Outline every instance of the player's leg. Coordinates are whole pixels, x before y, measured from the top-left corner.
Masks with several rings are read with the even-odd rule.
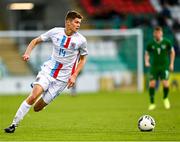
[[[154,80],[150,80],[149,85],[149,92],[150,100],[150,104],[148,109],[150,110],[154,110],[156,106],[154,100],[155,92],[156,80],[152,79]]]
[[[41,71],[37,76],[36,81],[32,84],[34,84],[33,88],[30,94],[27,98],[27,99],[23,101],[23,102],[20,106],[17,112],[16,113],[16,114],[10,127],[4,129],[5,131],[5,132],[9,133],[13,133],[15,129],[15,128],[28,112],[31,107],[36,101],[40,95],[41,95],[43,91],[44,92],[45,89],[46,91],[49,85],[49,81],[50,83],[48,76]]]
[[[16,113],[12,123],[9,127],[4,129],[5,131],[5,132],[9,133],[13,133],[15,130],[15,128],[28,112],[29,111],[31,107],[38,98],[42,93],[43,92],[43,88],[39,85],[34,85],[34,86],[31,93],[30,94],[27,99],[23,101]]]
[[[168,80],[164,80],[162,81],[163,85],[163,90],[164,94],[163,99],[164,99],[168,98],[169,88],[169,81]]]
[[[43,93],[41,98],[35,103],[34,107],[34,111],[37,112],[41,110],[46,106],[52,101],[66,88],[67,84],[67,82],[59,81],[60,80],[55,80],[51,82],[47,91]]]
[[[169,76],[169,71],[167,70],[163,70],[161,74],[161,76],[163,87],[163,94],[164,92],[163,98],[164,106],[166,109],[170,109],[170,103],[168,98],[169,90],[169,80],[168,82]]]
[[[39,85],[38,84],[34,85],[34,86],[31,93],[30,94],[27,99],[23,101],[23,102],[20,106],[13,120],[13,123],[12,124],[18,125],[19,123],[24,117],[28,112],[31,107],[42,93],[43,92],[43,88]]]
[[[27,104],[32,105],[34,104],[39,97],[43,92],[44,91],[42,86],[38,84],[35,84],[31,93],[26,100]]]
[[[149,108],[147,109],[152,110],[154,110],[156,108],[155,101],[155,92],[156,84],[156,80],[158,80],[158,71],[155,67],[151,67],[150,70],[150,76],[149,89],[150,103]]]
[[[169,90],[169,84],[168,80],[164,80],[162,81],[163,85],[163,94],[164,92],[163,100],[164,106],[166,109],[170,109],[170,102],[168,98]]]
[[[45,103],[43,99],[42,100],[42,96],[35,104],[34,106],[34,110],[35,112],[39,112],[41,110],[46,106],[49,104]]]

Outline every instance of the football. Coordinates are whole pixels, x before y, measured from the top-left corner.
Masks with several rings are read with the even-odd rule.
[[[138,127],[140,131],[152,131],[155,127],[155,122],[154,118],[149,115],[144,115],[140,117],[138,121]]]

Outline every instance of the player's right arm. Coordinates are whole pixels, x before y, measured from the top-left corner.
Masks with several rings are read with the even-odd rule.
[[[150,57],[149,53],[150,49],[150,44],[148,44],[148,45],[145,52],[145,65],[146,67],[150,67]]]
[[[146,67],[150,67],[150,60],[149,62],[150,58],[149,54],[146,50],[145,53],[145,65]]]
[[[32,51],[36,46],[37,45],[42,42],[44,41],[40,38],[42,37],[38,37],[36,38],[35,38],[31,41],[26,50],[23,56],[23,60],[25,61],[29,60],[30,55]]]

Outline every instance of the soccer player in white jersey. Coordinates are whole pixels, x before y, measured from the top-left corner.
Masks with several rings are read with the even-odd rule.
[[[31,41],[26,50],[23,56],[23,61],[28,61],[30,57],[31,51],[40,43],[48,40],[52,42],[53,51],[50,60],[46,61],[41,68],[41,70],[38,74],[34,83],[33,84],[33,88],[29,96],[22,103],[16,113],[11,125],[3,130],[8,133],[13,133],[20,122],[28,112],[32,105],[34,105],[34,111],[37,112],[43,109],[47,105],[63,91],[67,87],[69,88],[73,86],[79,73],[82,69],[85,64],[86,60],[87,50],[87,45],[86,38],[76,31],[80,28],[81,21],[83,17],[79,13],[75,11],[71,11],[67,13],[65,20],[65,28],[54,28],[36,38]],[[77,61],[79,63],[76,65]]]

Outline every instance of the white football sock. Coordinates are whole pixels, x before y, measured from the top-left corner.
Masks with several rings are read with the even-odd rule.
[[[27,104],[26,100],[24,101],[23,102],[20,106],[18,110],[19,111],[17,111],[12,123],[13,124],[17,126],[19,123],[24,117],[30,109],[31,107],[31,105]]]

